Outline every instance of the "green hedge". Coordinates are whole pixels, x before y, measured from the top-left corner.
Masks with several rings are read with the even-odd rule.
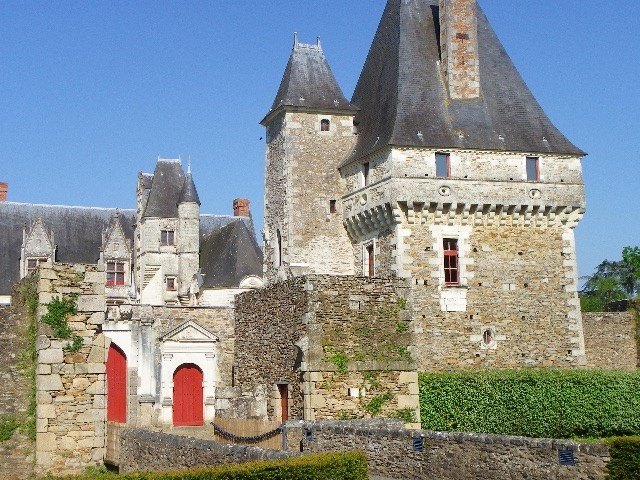
[[[364,480],[368,479],[367,460],[365,452],[348,452],[344,453],[329,453],[304,456],[285,460],[228,465],[214,468],[203,468],[185,471],[142,473],[115,475],[100,473],[88,473],[82,476],[64,478],[82,480],[103,480],[110,478],[121,480]]]
[[[624,438],[614,438],[609,441],[610,456],[610,460],[607,466],[608,479],[613,480],[630,480],[640,478],[640,437],[626,437]]]
[[[635,372],[544,370],[519,370],[515,371],[493,371],[469,373],[446,373],[420,374],[420,401],[422,428],[439,431],[462,431],[549,438],[600,437],[636,435],[640,434],[640,374]]]

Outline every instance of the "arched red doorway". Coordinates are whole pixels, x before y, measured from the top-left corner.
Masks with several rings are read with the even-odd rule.
[[[175,371],[173,379],[174,383],[173,392],[173,424],[176,426],[198,426],[203,425],[203,372],[199,367],[193,364],[184,364]]]
[[[112,343],[108,351],[106,367],[107,387],[107,420],[113,422],[126,423],[127,403],[127,363],[126,356],[122,350]]]

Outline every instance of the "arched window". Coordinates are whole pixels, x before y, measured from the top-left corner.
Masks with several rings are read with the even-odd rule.
[[[328,119],[322,119],[321,122],[321,131],[330,131],[330,120]]]
[[[127,415],[127,363],[126,356],[121,349],[112,343],[109,348],[107,358],[106,370],[107,388],[107,420],[113,422],[122,423],[126,423]]]
[[[174,426],[200,426],[204,424],[203,379],[203,372],[196,364],[182,364],[175,372],[173,378],[174,385],[173,390],[173,422]]]

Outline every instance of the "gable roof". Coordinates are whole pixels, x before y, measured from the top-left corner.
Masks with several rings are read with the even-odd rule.
[[[237,221],[229,224],[204,237],[201,241],[200,248],[200,264],[201,272],[204,276],[203,288],[238,287],[243,278],[249,275],[262,276],[262,266],[263,254],[257,243],[255,236],[243,221]]]
[[[271,117],[283,108],[287,107],[301,110],[338,111],[356,111],[344,96],[330,68],[322,49],[319,39],[316,45],[298,43],[296,35],[291,54],[278,91],[270,111],[260,123],[266,125]]]
[[[387,4],[351,101],[359,110],[354,121],[358,127],[358,140],[354,151],[342,162],[342,166],[390,145],[404,147],[457,148],[563,154],[583,156],[584,152],[576,147],[553,125],[531,93],[512,62],[481,9],[477,4],[478,46],[481,94],[479,98],[468,100],[451,100],[448,96],[439,65],[439,15],[438,0],[389,0]]]

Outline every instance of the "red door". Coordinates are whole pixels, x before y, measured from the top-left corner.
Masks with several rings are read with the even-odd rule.
[[[173,403],[173,422],[175,426],[203,426],[203,373],[196,365],[190,364],[186,364],[179,367],[174,374]]]
[[[127,363],[125,353],[112,343],[109,348],[106,367],[107,385],[107,420],[120,423],[126,423],[127,398],[126,393]]]

